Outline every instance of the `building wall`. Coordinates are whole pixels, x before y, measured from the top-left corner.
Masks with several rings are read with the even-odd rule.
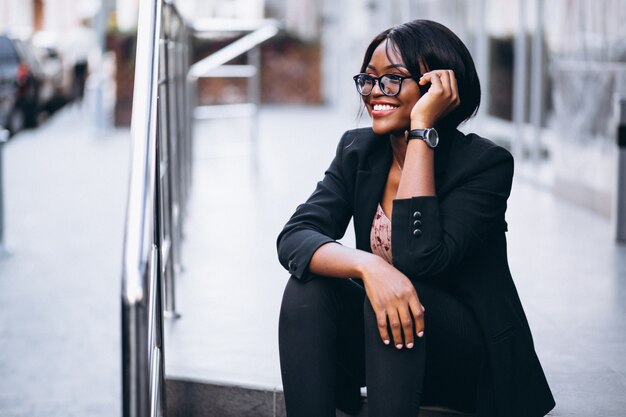
[[[79,24],[82,17],[90,11],[83,7],[77,5],[77,2],[72,0],[43,0],[44,6],[44,16],[42,29],[47,31],[56,32],[62,34]],[[96,13],[93,9],[92,13]]]
[[[3,31],[9,30],[32,31],[34,23],[34,7],[33,2],[21,0],[2,0],[0,3],[0,30]]]
[[[553,132],[558,132],[550,146],[555,175],[554,188],[557,192],[607,215],[611,215],[616,192],[616,166],[617,97],[626,95],[626,2],[619,0],[603,0],[591,2],[580,0],[555,0],[546,3],[544,24],[549,61],[549,75],[552,106],[549,110],[548,128]]]
[[[88,0],[0,0],[0,30],[9,30],[32,34],[36,31],[42,31],[53,32],[60,36],[67,32],[80,23],[81,19],[93,17],[99,10],[100,1]],[[130,3],[134,0],[124,0],[125,3]]]
[[[616,149],[615,140],[617,117],[616,97],[626,92],[626,0],[601,0],[592,2],[585,0],[521,0],[506,2],[499,0],[349,0],[339,3],[332,0],[324,0],[321,12],[325,99],[330,104],[348,109],[356,108],[351,75],[357,72],[362,55],[370,39],[386,27],[416,18],[434,19],[451,28],[466,44],[472,53],[482,82],[483,100],[478,120],[470,127],[511,147],[518,162],[518,173],[546,185],[565,197],[610,217],[616,193]]]

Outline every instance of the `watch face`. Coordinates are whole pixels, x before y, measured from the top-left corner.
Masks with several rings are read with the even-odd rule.
[[[434,129],[428,129],[426,132],[426,140],[428,144],[431,148],[435,148],[438,144],[439,139],[438,134],[438,132]]]

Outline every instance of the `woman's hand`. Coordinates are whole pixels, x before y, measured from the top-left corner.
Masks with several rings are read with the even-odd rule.
[[[411,112],[411,129],[433,128],[438,120],[446,115],[456,108],[460,103],[456,78],[452,70],[434,70],[423,74],[418,83],[423,86],[430,82],[431,85],[427,92],[416,102]]]
[[[390,343],[387,320],[388,319],[392,334],[395,347],[399,349],[403,348],[403,333],[404,335],[404,342],[407,348],[413,348],[414,342],[413,324],[415,329],[415,334],[419,337],[423,336],[424,326],[423,314],[425,310],[421,304],[415,289],[410,280],[396,268],[377,256],[372,256],[365,267],[362,276],[367,295],[374,310],[377,320],[377,324],[381,338],[386,345]]]

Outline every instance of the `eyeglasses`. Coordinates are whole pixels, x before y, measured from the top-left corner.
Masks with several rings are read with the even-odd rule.
[[[358,93],[364,96],[369,96],[373,89],[376,81],[378,82],[381,92],[387,96],[395,96],[399,94],[401,90],[402,84],[405,79],[418,79],[422,76],[404,76],[396,74],[385,74],[379,77],[374,77],[367,74],[361,73],[353,76]]]

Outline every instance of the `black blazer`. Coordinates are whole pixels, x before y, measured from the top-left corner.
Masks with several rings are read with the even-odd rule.
[[[513,158],[508,151],[477,135],[464,135],[457,130],[440,132],[441,140],[435,151],[435,174],[436,196],[418,197],[394,200],[392,216],[392,247],[393,265],[412,280],[429,282],[449,291],[465,304],[473,314],[484,335],[488,359],[484,361],[477,403],[479,417],[542,417],[556,405],[534,349],[531,332],[508,267],[505,233],[506,229],[505,212],[513,175]],[[308,270],[309,261],[319,246],[341,238],[353,216],[357,248],[370,252],[370,230],[377,205],[380,201],[392,161],[390,141],[387,136],[378,136],[369,128],[346,131],[338,145],[336,155],[325,175],[307,201],[299,206],[280,234],[277,243],[280,263],[296,278],[306,282],[316,276]],[[415,219],[421,220],[421,225],[415,226]]]

